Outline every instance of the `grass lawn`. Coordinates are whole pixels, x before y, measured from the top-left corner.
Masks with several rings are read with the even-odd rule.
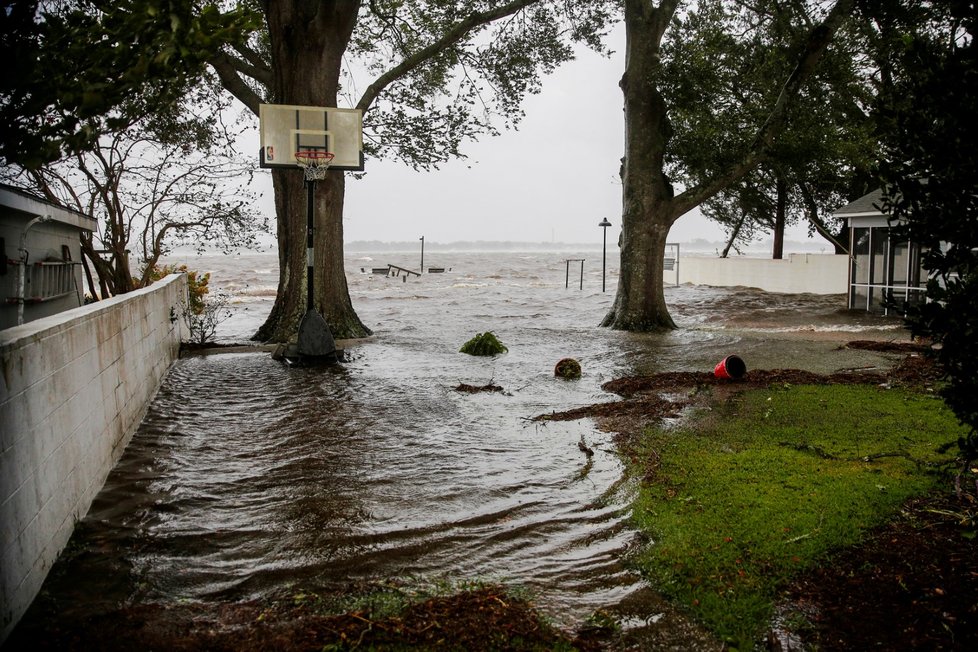
[[[652,541],[635,561],[652,584],[706,625],[732,648],[750,649],[769,626],[775,599],[789,579],[813,565],[830,564],[830,553],[859,541],[866,530],[891,518],[905,500],[935,488],[942,481],[937,469],[954,453],[939,453],[937,449],[963,433],[954,416],[935,396],[903,389],[858,385],[785,386],[747,390],[707,410],[700,410],[678,427],[661,426],[648,429],[638,447],[639,468],[633,470],[646,476],[634,507],[635,523]]]

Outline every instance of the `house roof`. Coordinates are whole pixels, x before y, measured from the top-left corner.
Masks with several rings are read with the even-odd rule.
[[[0,207],[12,209],[17,212],[32,216],[46,215],[59,222],[73,226],[82,230],[93,231],[97,228],[97,220],[86,214],[54,203],[23,189],[5,184],[0,184]]]
[[[848,218],[854,217],[877,216],[885,215],[877,208],[882,202],[882,189],[877,189],[863,196],[836,210],[833,215],[837,217]]]

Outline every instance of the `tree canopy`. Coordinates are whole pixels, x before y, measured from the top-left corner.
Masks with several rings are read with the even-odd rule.
[[[781,257],[780,239],[787,224],[807,221],[828,239],[838,241],[840,227],[829,223],[834,208],[867,191],[876,146],[872,132],[871,104],[875,89],[872,65],[868,65],[866,27],[855,18],[843,24],[833,44],[786,111],[783,129],[756,169],[705,201],[701,207],[703,214],[725,226],[730,236],[728,248],[766,231],[775,233],[775,258]],[[808,3],[753,2],[749,5],[708,0],[678,17],[663,43],[663,67],[671,83],[663,85],[663,95],[669,104],[673,133],[666,166],[671,179],[684,187],[696,186],[739,159],[751,145],[752,133],[743,127],[762,123],[765,109],[775,102],[783,84],[797,62],[798,51],[816,20],[816,7]]]
[[[4,0],[0,19],[4,36],[0,49],[6,68],[0,87],[0,119],[5,133],[0,141],[0,160],[32,169],[74,153],[94,147],[101,135],[121,130],[153,114],[174,106],[200,78],[208,58],[228,44],[240,42],[259,25],[256,13],[239,7],[222,13],[216,5],[180,0],[79,0],[63,4],[44,3],[39,0]]]
[[[978,7],[973,0],[937,0],[924,7],[912,2],[870,4],[869,11],[888,27],[892,83],[880,99],[881,135],[886,148],[878,171],[884,190],[883,211],[889,214],[896,229],[893,237],[911,239],[922,247],[922,266],[928,271],[927,302],[910,308],[906,319],[913,335],[929,337],[937,344],[936,355],[950,381],[941,393],[960,420],[972,429],[959,443],[967,462],[978,458],[978,354],[975,318],[978,311],[978,138],[971,125],[978,112],[978,47],[974,41],[978,27]]]

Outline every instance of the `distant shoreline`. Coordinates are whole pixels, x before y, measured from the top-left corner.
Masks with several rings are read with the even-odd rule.
[[[579,252],[602,251],[601,242],[580,243],[501,241],[465,241],[439,242],[425,240],[425,250],[432,252],[528,252]],[[358,240],[344,243],[344,254],[375,253],[391,253],[420,252],[420,241],[368,241]],[[703,255],[716,256],[726,246],[725,242],[697,239],[689,242],[678,242],[681,255]],[[834,254],[830,244],[816,240],[802,241],[785,241],[784,254],[804,253],[815,254]],[[772,241],[763,241],[741,248],[741,254],[731,251],[730,257],[770,258],[772,250]],[[184,258],[198,255],[196,249],[178,248],[166,254],[165,259]],[[276,253],[276,247],[270,246],[261,251],[251,250],[242,250],[229,255],[267,255]],[[608,256],[618,255],[617,242],[609,242],[607,246]],[[201,255],[225,255],[220,251],[204,251]]]
[[[579,243],[555,242],[487,241],[456,241],[444,243],[425,240],[425,249],[433,251],[484,251],[488,252],[503,251],[578,251],[601,250],[603,245],[599,242]],[[415,251],[420,250],[420,242],[400,241],[396,242],[359,240],[346,242],[343,250],[348,253],[355,253]],[[811,239],[810,241],[785,241],[784,246],[785,253],[833,253],[831,244]],[[726,242],[697,239],[689,242],[678,242],[681,253],[685,250],[701,253],[710,253],[721,250],[726,246]],[[745,253],[756,255],[771,254],[773,243],[769,240],[752,244],[741,248]],[[609,242],[607,248],[610,253],[617,249],[617,242]],[[731,251],[732,256],[738,255]]]

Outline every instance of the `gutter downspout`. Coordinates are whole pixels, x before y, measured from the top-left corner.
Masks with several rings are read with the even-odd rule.
[[[27,241],[27,233],[35,224],[50,222],[53,218],[49,215],[38,216],[29,221],[21,233],[19,252],[20,252],[19,271],[16,301],[18,305],[17,312],[17,325],[22,325],[24,321],[25,286],[29,253],[26,247]]]

